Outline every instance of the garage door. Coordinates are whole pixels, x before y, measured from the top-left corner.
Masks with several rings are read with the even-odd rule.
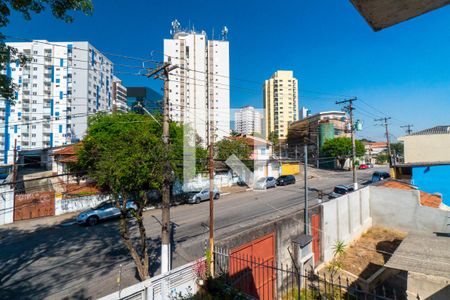
[[[236,279],[236,287],[248,294],[259,299],[269,300],[274,299],[274,294],[275,274],[274,269],[268,266],[275,266],[275,234],[272,233],[236,248],[235,248],[230,251],[230,258],[229,275]]]

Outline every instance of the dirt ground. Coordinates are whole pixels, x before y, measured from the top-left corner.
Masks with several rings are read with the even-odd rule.
[[[345,254],[341,256],[338,260],[342,265],[342,269],[360,277],[367,279],[383,266],[390,258],[390,253],[393,253],[400,244],[402,240],[406,237],[406,233],[389,229],[378,227],[372,227],[369,231],[364,234],[357,240],[346,247]]]

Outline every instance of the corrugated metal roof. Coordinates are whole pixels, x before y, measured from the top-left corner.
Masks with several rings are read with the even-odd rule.
[[[416,132],[415,132],[410,135],[424,135],[443,134],[450,134],[450,125],[446,125],[442,126],[436,126],[431,128]]]

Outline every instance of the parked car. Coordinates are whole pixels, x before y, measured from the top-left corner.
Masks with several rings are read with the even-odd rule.
[[[187,194],[188,194],[187,202],[191,204],[197,204],[201,202],[202,201],[209,200],[209,188],[205,188],[199,191],[188,192]],[[214,199],[216,200],[220,198],[220,193],[218,189],[216,188],[215,187],[213,191]]]
[[[354,187],[351,185],[339,185],[334,188],[333,192],[328,195],[329,199],[333,199],[336,198],[341,197],[341,196],[354,191]]]
[[[295,184],[296,180],[294,176],[292,175],[283,175],[279,177],[278,177],[276,181],[276,184],[280,186],[282,186],[290,184]]]
[[[384,180],[391,177],[389,173],[385,172],[383,172],[377,171],[373,173],[372,178],[372,183],[377,182],[383,180]]]
[[[276,179],[273,177],[263,177],[259,179],[258,179],[254,185],[254,189],[267,189],[273,187],[273,188],[276,187]]]
[[[121,213],[119,208],[116,207],[114,201],[105,201],[93,208],[80,213],[77,217],[77,223],[82,224],[86,224],[92,226],[96,225],[100,221],[116,218],[120,217]],[[136,211],[137,209],[135,202],[128,200],[126,204],[126,207],[129,212]]]
[[[361,164],[359,167],[360,170],[364,169],[368,169],[369,167],[369,165],[365,164]]]

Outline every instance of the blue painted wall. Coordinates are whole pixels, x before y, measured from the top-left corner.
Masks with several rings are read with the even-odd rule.
[[[416,185],[419,189],[429,193],[438,193],[442,194],[443,203],[450,207],[450,165],[438,165],[440,166],[420,167],[412,167],[412,184]]]

